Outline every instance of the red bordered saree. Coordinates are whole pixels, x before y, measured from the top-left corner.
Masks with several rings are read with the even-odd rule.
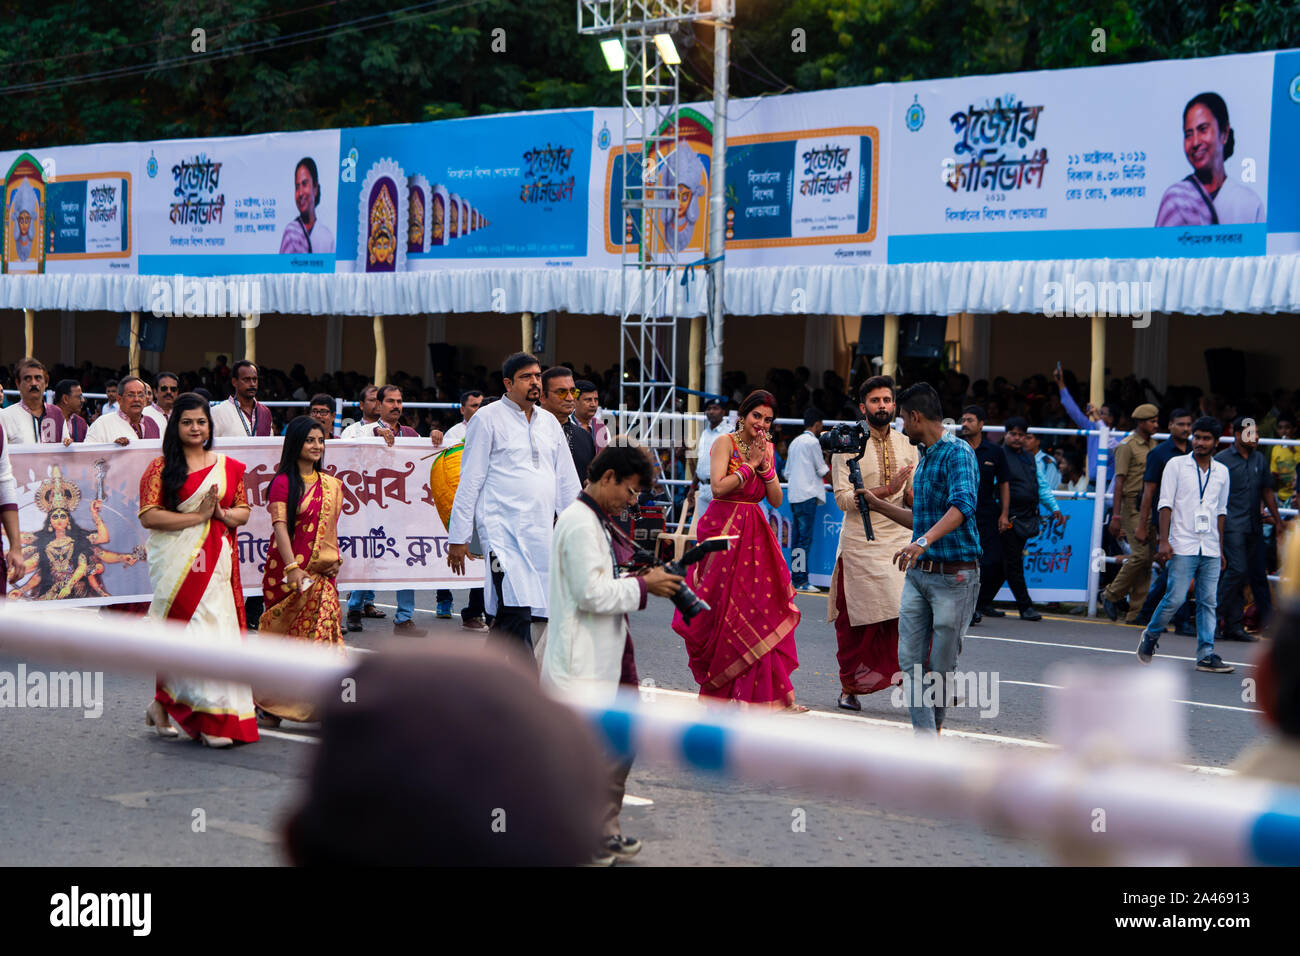
[[[785,708],[794,704],[794,690],[789,676],[798,666],[794,635],[800,620],[790,574],[778,542],[760,504],[766,495],[763,482],[752,473],[743,487],[731,496],[713,498],[697,526],[697,539],[721,535],[735,535],[739,538],[729,550],[712,554],[688,569],[686,582],[711,608],[686,623],[679,611],[674,614],[672,628],[685,639],[691,669],[700,687],[700,697]],[[723,437],[733,443],[727,474],[737,471],[742,463],[732,435]]]
[[[187,632],[198,640],[221,644],[242,642],[245,623],[234,530],[215,520],[176,532],[151,531],[146,548],[153,595],[149,616],[186,623]],[[258,740],[252,688],[232,682],[159,674],[156,697],[176,723],[193,738],[200,733],[246,742]],[[177,512],[188,513],[197,510],[210,487],[217,487],[221,508],[248,506],[243,483],[244,464],[218,453],[215,464],[191,473],[180,491]],[[152,508],[164,508],[162,479],[163,457],[150,463],[140,482],[140,514]]]

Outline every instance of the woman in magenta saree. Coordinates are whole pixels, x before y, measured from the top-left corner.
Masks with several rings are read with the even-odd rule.
[[[710,480],[715,495],[697,526],[698,539],[722,535],[737,537],[728,551],[714,553],[688,569],[687,584],[711,607],[688,622],[676,611],[672,628],[685,639],[690,666],[700,688],[700,696],[803,713],[807,708],[795,704],[790,676],[798,665],[794,634],[800,620],[790,576],[783,554],[760,503],[766,498],[773,506],[780,504],[782,492],[775,472],[773,450],[766,437],[774,416],[775,400],[768,392],[754,391],[741,406],[738,432],[718,438],[711,449]]]

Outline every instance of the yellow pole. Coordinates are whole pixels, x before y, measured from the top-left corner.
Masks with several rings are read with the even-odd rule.
[[[139,311],[133,311],[131,315],[128,365],[132,376],[138,376],[140,371],[139,354],[140,316]]]
[[[1105,372],[1105,315],[1094,314],[1091,319],[1091,364],[1090,387],[1090,402],[1099,409],[1104,402]]]
[[[521,312],[521,350],[528,353],[533,352],[533,316],[531,312]]]
[[[377,386],[381,387],[387,383],[387,360],[384,321],[384,316],[375,316],[373,320],[373,326],[375,345],[375,364],[374,381]]]
[[[32,356],[35,354],[34,343],[34,310],[30,309],[24,309],[25,327],[25,356]]]
[[[707,316],[698,315],[691,318],[689,338],[689,357],[688,386],[692,391],[687,400],[687,411],[691,414],[698,414],[700,410],[700,396],[693,393],[701,390],[703,376],[704,344]],[[698,439],[700,423],[692,419],[688,427],[684,432],[689,438],[689,448],[694,448]]]
[[[899,316],[895,314],[885,314],[884,319],[881,375],[897,376],[899,327]]]
[[[256,326],[251,323],[245,323],[244,334],[245,341],[244,356],[247,360],[255,363],[257,361],[256,352]]]

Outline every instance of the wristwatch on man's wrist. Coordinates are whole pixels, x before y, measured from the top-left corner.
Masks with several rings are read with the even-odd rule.
[[[928,542],[925,536],[921,536],[916,539],[913,543],[919,547],[924,551],[928,546]]]

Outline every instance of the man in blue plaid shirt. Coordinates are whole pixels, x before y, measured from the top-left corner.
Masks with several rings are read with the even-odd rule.
[[[963,635],[971,620],[978,594],[980,545],[975,519],[978,484],[978,465],[969,444],[944,429],[939,395],[929,384],[919,383],[902,392],[896,400],[906,436],[923,451],[913,476],[913,509],[904,509],[862,491],[871,508],[914,530],[912,542],[894,555],[894,561],[906,576],[900,605],[898,658],[902,677],[902,690],[916,732],[940,732],[949,695],[946,679],[955,669]]]

